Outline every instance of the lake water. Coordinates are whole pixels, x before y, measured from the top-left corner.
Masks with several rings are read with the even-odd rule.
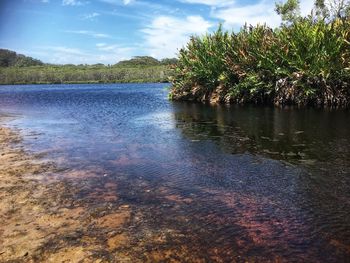
[[[80,198],[88,198],[93,192],[111,194],[110,189],[105,189],[107,182],[116,182],[119,188],[113,194],[118,195],[117,202],[129,205],[133,210],[133,216],[139,219],[130,222],[130,235],[139,240],[154,232],[163,233],[168,237],[161,247],[175,252],[185,247],[190,254],[206,261],[239,262],[247,260],[266,261],[270,260],[294,262],[350,262],[350,112],[345,110],[309,109],[260,107],[212,106],[191,103],[171,102],[167,100],[167,84],[111,84],[107,85],[52,85],[0,86],[0,112],[16,117],[6,125],[19,128],[25,136],[24,145],[33,151],[46,153],[45,158],[52,159],[66,171],[76,172],[78,180],[84,181],[84,187],[79,193]],[[90,201],[92,206],[102,202],[99,198]],[[151,246],[138,242],[145,249],[158,249]]]

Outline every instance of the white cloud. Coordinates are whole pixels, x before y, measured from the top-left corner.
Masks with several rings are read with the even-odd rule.
[[[240,27],[246,23],[251,25],[262,24],[266,23],[270,26],[275,27],[280,24],[281,20],[274,10],[275,8],[274,2],[268,1],[261,1],[253,5],[238,6],[234,5],[223,8],[219,8],[212,10],[211,15],[213,17],[224,21],[225,27],[234,28]]]
[[[154,17],[154,14],[174,14],[179,12],[180,10],[179,8],[175,8],[166,4],[162,3],[157,3],[160,1],[154,1],[130,0],[98,0],[101,2],[121,7],[122,6],[131,6],[135,10],[139,10],[138,16],[141,17]],[[130,13],[125,13],[121,14],[120,10],[115,9],[108,13],[113,14],[113,13],[117,14],[121,16],[130,17]]]
[[[107,52],[114,54],[124,54],[124,56],[128,57],[128,58],[132,56],[132,52],[137,50],[136,49],[135,47],[128,47],[122,46],[118,44],[112,44],[100,43],[96,43],[96,48],[98,51]]]
[[[120,46],[118,45],[110,45],[103,43],[97,43],[96,46],[98,50],[103,51],[114,51],[120,48]]]
[[[231,5],[232,5],[236,2],[232,0],[179,0],[184,3],[195,4],[201,4],[211,6],[221,6],[226,5],[224,6]]]
[[[50,50],[56,52],[60,52],[72,55],[83,55],[84,53],[79,49],[73,48],[69,48],[62,46],[50,46],[48,47],[44,47],[44,49]]]
[[[159,16],[154,19],[151,24],[142,30],[144,34],[145,42],[144,48],[148,54],[152,56],[157,58],[174,57],[178,50],[188,42],[190,36],[194,34],[200,35],[208,31],[208,29],[213,25],[208,21],[204,20],[201,16],[188,16],[184,18],[180,18],[167,16]]]
[[[49,3],[51,1],[47,0],[41,0],[42,3]]]
[[[114,45],[107,45],[106,43],[106,45],[98,47],[97,45],[97,51],[96,53],[98,57],[97,61],[101,63],[108,64],[114,64],[122,60],[130,59],[133,55],[135,51],[135,48],[131,47],[124,47],[116,44]]]
[[[110,4],[117,4],[121,1],[119,0],[100,0],[100,2],[102,2]]]
[[[104,43],[99,43],[111,48],[102,49],[98,48],[89,50],[85,50],[63,46],[50,46],[38,47],[39,52],[32,51],[31,54],[36,54],[38,58],[45,62],[49,63],[58,64],[93,64],[97,63],[110,64],[114,64],[121,60],[129,59],[133,56],[134,48],[124,47],[117,45],[113,45],[109,46]]]
[[[253,25],[262,24],[266,23],[268,25],[272,27],[276,27],[280,25],[281,19],[275,11],[275,1],[260,0],[259,2],[253,4],[247,5],[239,5],[233,2],[225,4],[221,6],[217,5],[212,8],[211,13],[211,17],[224,21],[225,28],[232,28],[237,29],[246,23]],[[310,13],[312,9],[313,5],[313,0],[301,0],[300,3],[301,14],[306,15]],[[198,1],[196,0],[185,0],[188,1]]]
[[[97,42],[96,47],[103,47],[107,45],[106,43],[98,43]]]
[[[133,2],[135,0],[100,0],[98,1],[102,2],[115,5],[127,5]]]
[[[94,32],[95,31],[81,30],[68,30],[63,32],[70,33],[84,35],[96,38],[113,38],[110,35],[102,33]]]
[[[97,17],[101,15],[100,14],[96,12],[94,12],[90,14],[86,14],[82,16],[82,19],[85,20],[93,20]]]
[[[82,2],[77,0],[62,0],[62,5],[67,6],[78,6],[86,4],[86,2]]]

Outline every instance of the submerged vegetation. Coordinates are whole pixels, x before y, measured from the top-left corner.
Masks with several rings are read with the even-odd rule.
[[[129,60],[121,61],[114,65],[94,64],[96,65],[59,65],[45,64],[38,60],[18,54],[12,51],[0,49],[0,84],[24,84],[79,83],[117,83],[140,82],[166,82],[170,73],[169,65],[176,63],[176,59],[164,59],[160,61],[154,58],[146,56],[141,56],[133,58]]]
[[[266,25],[250,26],[246,25],[237,33],[224,32],[221,26],[216,32],[199,37],[192,37],[186,47],[180,50],[178,64],[173,68],[172,87],[170,98],[176,100],[208,101],[212,103],[259,103],[281,105],[291,104],[302,105],[335,106],[346,107],[350,106],[350,1],[334,0],[327,2],[320,0],[316,0],[314,9],[308,17],[299,16],[299,2],[295,0],[289,0],[284,4],[276,4],[276,12],[281,15],[283,23],[277,29],[272,29]]]

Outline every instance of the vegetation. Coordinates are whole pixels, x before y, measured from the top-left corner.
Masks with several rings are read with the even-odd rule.
[[[18,67],[31,66],[44,65],[42,64],[44,63],[39,60],[34,59],[30,57],[25,56],[9,50],[4,49],[0,49],[0,67]]]
[[[101,64],[89,65],[55,65],[45,64],[38,60],[32,58],[19,55],[12,51],[6,50],[0,50],[0,84],[38,84],[61,83],[116,83],[139,82],[166,82],[170,73],[169,64],[176,63],[176,59],[165,59],[160,61],[151,57],[136,57],[126,61],[122,61],[114,65],[105,65]]]
[[[265,25],[250,26],[246,25],[237,33],[224,32],[220,26],[216,32],[200,37],[192,37],[186,47],[180,51],[178,64],[173,67],[172,87],[170,98],[176,100],[186,100],[234,103],[258,103],[282,105],[290,104],[305,105],[336,106],[347,107],[350,103],[350,6],[349,1],[339,0],[332,0],[328,2],[321,0],[316,0],[314,9],[308,17],[301,17],[299,13],[299,2],[295,0],[289,0],[285,3],[276,3],[276,12],[281,15],[283,23],[279,28],[272,29]]]
[[[152,57],[146,56],[137,56],[129,60],[127,60],[121,61],[116,64],[118,66],[151,66],[168,65],[175,64],[177,61],[177,59],[173,58],[171,59],[167,58],[163,59],[160,61]]]

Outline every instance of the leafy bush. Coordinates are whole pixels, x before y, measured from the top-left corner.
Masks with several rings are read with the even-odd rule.
[[[189,98],[188,93],[195,87],[199,86],[206,90],[215,90],[217,86],[226,87],[227,95],[221,98],[226,101],[286,104],[284,103],[335,105],[348,105],[350,97],[350,18],[346,16],[320,17],[322,12],[318,12],[317,16],[299,17],[295,8],[295,1],[289,0],[284,7],[281,3],[277,7],[281,15],[285,14],[284,20],[289,20],[276,29],[272,29],[265,25],[250,26],[246,25],[237,33],[223,32],[221,25],[216,32],[200,37],[192,37],[186,47],[180,51],[178,63],[173,72],[171,97],[179,99],[203,100],[203,97]],[[323,8],[323,14],[333,13]],[[200,93],[193,93],[193,97]],[[342,9],[347,10],[345,5]],[[291,12],[288,16],[287,12]]]

